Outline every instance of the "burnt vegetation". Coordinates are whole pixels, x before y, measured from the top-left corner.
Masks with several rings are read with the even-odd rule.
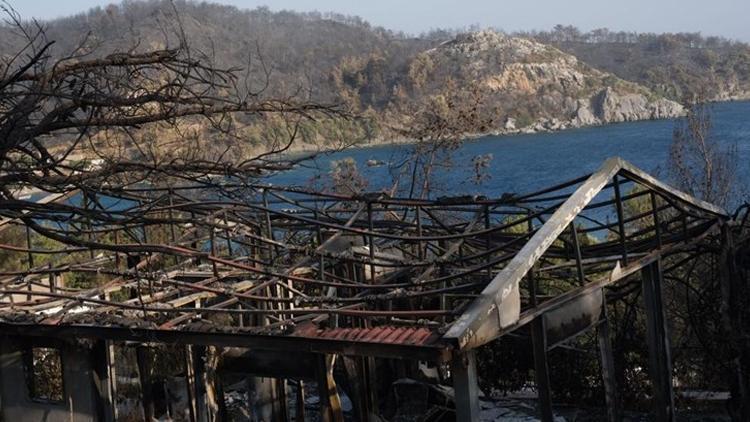
[[[693,102],[697,99],[719,99],[746,98],[750,87],[750,47],[746,43],[717,36],[708,36],[697,33],[668,33],[662,34],[619,31],[602,28],[584,32],[573,26],[557,25],[552,30],[524,32],[519,34],[553,45],[598,69],[609,71],[623,79],[640,83],[650,88],[655,92],[677,101]]]
[[[327,142],[338,135],[361,142],[402,136],[391,128],[409,124],[409,111],[415,105],[423,107],[450,94],[449,85],[470,86],[482,80],[471,68],[469,58],[435,56],[427,51],[468,33],[463,30],[437,30],[416,36],[373,26],[360,18],[331,13],[278,11],[262,8],[242,11],[230,6],[182,1],[150,0],[125,2],[44,23],[48,38],[56,41],[47,54],[58,59],[73,51],[86,39],[88,45],[96,45],[95,54],[158,50],[179,44],[178,35],[173,30],[174,14],[179,11],[183,35],[190,40],[192,48],[209,56],[213,65],[221,69],[241,68],[250,70],[252,86],[275,98],[298,94],[321,103],[342,103],[359,113],[362,118],[354,122],[336,121],[302,122],[298,134],[301,143],[313,144]],[[750,54],[746,44],[698,34],[642,34],[599,29],[585,34],[573,27],[559,25],[550,31],[510,34],[536,40],[572,54],[591,67],[609,72],[625,80],[640,83],[659,95],[681,102],[703,92],[709,99],[747,97],[750,70]],[[509,116],[515,119],[519,128],[532,123],[538,118],[559,117],[560,100],[550,100],[550,87],[543,87],[532,96],[511,92],[490,92],[479,82],[486,105],[482,121],[493,115],[494,124],[486,128],[479,123],[471,128],[470,133],[490,132],[501,127]],[[268,134],[276,131],[283,124],[269,117],[264,125],[248,128],[244,134],[259,147],[266,147]],[[11,56],[24,47],[22,38],[4,35],[0,53]],[[14,28],[7,26],[0,30],[11,36]]]
[[[97,325],[113,329],[171,331],[178,345],[181,333],[300,337],[310,342],[327,333],[416,342],[427,357],[431,341],[443,335],[587,178],[524,196],[434,198],[433,170],[452,166],[451,156],[467,133],[486,132],[509,104],[484,96],[480,88],[441,70],[421,52],[445,39],[445,31],[414,38],[374,27],[359,19],[346,16],[236,9],[202,3],[128,2],[45,24],[24,21],[7,5],[0,61],[0,239],[4,324]],[[674,354],[673,376],[679,389],[730,390],[729,412],[736,421],[748,419],[747,270],[748,266],[747,205],[730,216],[712,206],[680,195],[622,166],[599,186],[603,193],[567,220],[516,287],[527,322],[558,295],[576,291],[589,283],[601,283],[604,316],[591,324],[612,330],[612,358],[624,408],[645,411],[655,382],[643,373],[650,357],[640,278],[618,277],[624,266],[664,253],[664,292]],[[609,43],[637,55],[631,64],[648,70],[635,76],[613,64],[612,71],[652,85],[673,98],[689,94],[706,75],[691,67],[698,49],[743,76],[746,45],[685,35],[582,34],[564,26],[551,32],[526,34],[567,49],[581,49],[606,68]],[[416,140],[393,168],[394,182],[390,191],[372,193],[351,159],[334,164],[331,186],[323,193],[261,184],[261,175],[289,169],[304,159],[283,154],[300,142],[341,149],[356,140],[381,136],[381,131]],[[695,105],[675,131],[670,166],[672,181],[684,192],[722,206],[732,201],[733,150],[722,150],[710,136],[710,115],[705,105]],[[578,405],[613,404],[596,355],[603,340],[593,333],[560,343],[550,353],[554,400]],[[480,383],[487,392],[501,394],[528,386],[541,389],[528,326],[495,342],[480,338]],[[120,365],[138,366],[140,397],[147,397],[153,379],[187,370],[188,349],[165,349],[162,356],[141,346]],[[32,388],[43,400],[62,401],[65,390],[59,375],[46,386],[38,380],[60,372],[60,357],[43,347],[30,355]],[[390,381],[416,368],[384,359],[373,387],[390,417],[405,409],[393,406]],[[336,391],[333,369],[345,367],[354,390],[362,363],[322,361],[321,393]],[[226,416],[220,381],[212,380],[207,406],[215,417]],[[210,378],[216,378],[223,349],[211,345],[204,355]],[[666,60],[672,67],[688,66],[687,77],[672,79],[654,73]],[[737,85],[717,81],[716,90],[744,89],[745,76],[732,77]],[[478,184],[492,156],[473,159]],[[436,367],[437,381],[449,380],[445,365]],[[157,416],[154,402],[144,403],[143,415]],[[437,414],[450,416],[453,404],[442,403]],[[682,395],[677,406],[688,410],[694,403]],[[355,412],[366,415],[366,403],[357,402]]]

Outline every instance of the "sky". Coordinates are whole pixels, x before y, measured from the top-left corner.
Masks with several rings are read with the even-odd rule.
[[[273,10],[328,11],[360,16],[374,25],[415,34],[437,28],[465,28],[472,25],[502,29],[508,31],[539,29],[549,29],[557,24],[574,25],[584,30],[606,27],[615,30],[646,32],[697,32],[750,42],[750,0],[497,0],[314,0],[210,0],[243,8],[267,6]],[[105,0],[8,0],[23,16],[47,19],[78,13],[95,6],[101,6],[114,2]]]

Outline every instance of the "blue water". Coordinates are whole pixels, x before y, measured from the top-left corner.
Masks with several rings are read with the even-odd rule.
[[[452,155],[453,168],[438,171],[436,195],[451,194],[455,195],[480,194],[495,197],[507,192],[514,193],[528,192],[580,176],[596,170],[608,157],[619,156],[659,178],[667,179],[667,161],[675,120],[659,120],[616,124],[550,133],[485,137],[468,141]],[[383,145],[352,149],[320,156],[312,161],[291,171],[272,176],[269,181],[277,185],[290,185],[307,187],[320,186],[331,168],[331,161],[351,156],[358,164],[359,170],[368,181],[368,190],[378,190],[391,186],[391,176],[387,167],[367,167],[366,162],[371,159],[383,161],[387,163],[396,162],[408,152],[410,145]],[[744,194],[743,186],[750,186],[750,102],[715,103],[712,107],[713,127],[711,135],[722,144],[736,146],[738,157],[738,181]],[[492,177],[478,185],[472,182],[471,157],[490,153],[494,155],[487,173]]]

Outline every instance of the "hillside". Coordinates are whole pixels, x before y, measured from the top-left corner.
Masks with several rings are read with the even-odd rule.
[[[605,28],[583,33],[576,28],[568,26],[558,26],[550,31],[519,34],[556,47],[599,69],[610,72],[624,79],[640,83],[659,94],[678,101],[698,95],[711,100],[727,100],[750,99],[750,45],[713,36],[703,36],[699,33],[657,34],[645,34],[611,31]]]
[[[458,93],[472,92],[482,97],[477,113],[487,116],[482,125],[466,129],[466,133],[500,133],[550,130],[625,121],[674,117],[682,112],[676,101],[700,80],[712,80],[716,99],[743,95],[750,70],[735,64],[730,75],[718,67],[685,76],[669,67],[663,68],[653,54],[651,61],[623,59],[610,43],[581,42],[544,33],[508,35],[492,31],[458,34],[441,31],[418,38],[376,27],[356,17],[320,13],[272,12],[266,8],[243,10],[218,4],[177,1],[174,6],[165,0],[129,1],[46,23],[48,37],[56,42],[52,53],[60,56],[73,51],[83,38],[96,47],[94,54],[161,48],[176,45],[176,32],[184,31],[193,49],[209,57],[221,67],[250,67],[249,89],[261,89],[264,96],[304,95],[319,101],[345,103],[366,117],[363,121],[322,128],[322,123],[307,123],[301,134],[305,143],[318,143],[334,135],[363,140],[386,139],[407,134],[418,111],[444,104],[449,113]],[[1,36],[0,53],[9,55],[19,47],[11,36]],[[255,127],[248,131],[261,148],[266,139],[267,127]],[[728,46],[702,49],[705,56]],[[725,53],[743,63],[740,53]],[[635,43],[627,48],[647,48]],[[676,50],[675,57],[684,57],[683,52]],[[727,61],[717,52],[719,62]]]
[[[45,22],[47,38],[56,42],[51,51],[53,55],[62,56],[74,51],[85,38],[87,46],[93,46],[93,55],[106,55],[114,52],[139,51],[169,47],[176,47],[179,43],[178,34],[183,31],[195,53],[206,55],[219,67],[251,67],[258,83],[265,83],[265,72],[270,72],[268,92],[272,95],[292,91],[301,87],[313,89],[315,94],[324,97],[330,95],[329,71],[345,57],[366,54],[375,51],[391,51],[395,57],[407,57],[425,47],[425,43],[372,26],[358,18],[331,14],[323,15],[318,13],[272,12],[267,8],[244,10],[212,3],[177,0],[173,3],[166,0],[146,0],[142,1],[127,1],[102,8],[96,7],[85,13]],[[23,39],[6,34],[0,40],[0,53],[8,54],[20,49]]]
[[[442,94],[441,89],[447,80],[454,81],[455,86],[463,87],[476,86],[485,97],[484,102],[499,120],[494,132],[551,130],[627,121],[676,117],[682,113],[682,108],[675,102],[656,96],[646,88],[592,68],[576,58],[553,47],[526,39],[508,36],[494,31],[484,31],[460,35],[449,41],[421,53],[409,63],[409,93],[412,100]]]

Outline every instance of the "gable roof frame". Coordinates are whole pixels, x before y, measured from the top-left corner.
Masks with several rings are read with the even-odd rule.
[[[500,271],[454,323],[444,335],[442,339],[460,349],[473,349],[489,342],[511,329],[517,328],[533,319],[526,314],[526,321],[521,320],[521,308],[520,283],[552,244],[585,208],[617,175],[621,175],[637,183],[647,186],[655,192],[713,216],[720,220],[726,220],[731,217],[723,208],[699,199],[676,189],[662,182],[635,166],[619,157],[613,157],[606,160],[598,170],[590,175],[557,209],[552,215],[536,232],[505,267]],[[613,275],[607,280],[595,281],[547,306],[558,306],[565,301],[577,296],[578,290],[584,291],[603,287],[632,273],[654,261],[663,251],[657,251],[628,265],[626,270]]]

